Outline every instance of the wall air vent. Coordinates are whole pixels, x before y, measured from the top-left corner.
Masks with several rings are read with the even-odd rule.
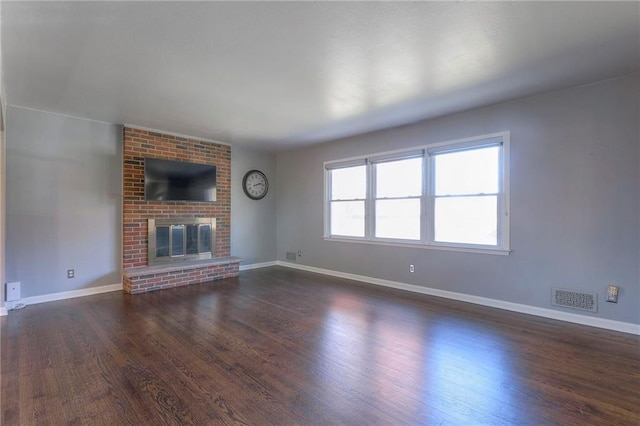
[[[297,261],[296,253],[294,252],[286,252],[286,260],[291,261]]]
[[[565,307],[582,310],[593,312],[597,312],[597,293],[592,293],[556,288],[552,288],[552,295],[551,302],[553,306]]]

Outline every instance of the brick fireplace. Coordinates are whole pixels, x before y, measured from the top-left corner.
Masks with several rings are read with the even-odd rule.
[[[123,288],[126,293],[138,293],[237,276],[240,259],[230,257],[231,150],[229,146],[158,133],[150,131],[125,127],[123,143]],[[144,195],[144,157],[185,161],[193,163],[215,165],[217,169],[217,197],[215,202],[169,201],[146,201]],[[215,218],[215,255],[212,259],[178,262],[150,266],[148,255],[148,220],[166,220],[175,218]]]

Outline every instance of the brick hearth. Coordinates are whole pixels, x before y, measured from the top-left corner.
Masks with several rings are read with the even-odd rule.
[[[123,282],[124,290],[129,293],[137,293],[237,276],[240,259],[230,257],[230,238],[231,150],[230,146],[173,136],[139,129],[124,127],[123,147]],[[217,226],[215,254],[216,258],[204,263],[185,262],[174,264],[168,269],[158,270],[148,266],[147,251],[147,223],[150,218],[172,218],[175,217],[215,217]],[[217,169],[217,197],[215,202],[159,201],[145,201],[144,196],[144,157],[187,161],[195,163],[215,165]]]
[[[133,294],[155,290],[207,282],[220,279],[236,277],[238,273],[238,266],[241,259],[236,257],[227,257],[198,261],[185,262],[177,264],[158,265],[138,268],[130,268],[124,271],[123,286],[125,292]]]

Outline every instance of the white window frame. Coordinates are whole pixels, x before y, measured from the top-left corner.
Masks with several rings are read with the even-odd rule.
[[[424,175],[425,169],[424,165],[425,155],[423,148],[418,150],[404,151],[398,153],[378,155],[369,157],[368,164],[370,164],[368,176],[371,183],[370,200],[370,207],[371,217],[369,225],[371,232],[371,240],[380,241],[399,242],[413,244],[419,243],[425,238],[421,231],[424,227],[423,220],[425,216],[425,207],[424,203],[425,183]],[[416,199],[420,199],[420,225],[421,233],[419,238],[415,240],[403,239],[397,239],[381,237],[376,237],[376,201],[388,199],[391,200],[401,200]],[[377,198],[377,165],[394,161],[409,160],[407,159],[422,158],[422,194],[419,196],[409,196],[385,198]]]
[[[510,253],[509,229],[510,225],[509,196],[509,175],[510,131],[505,131],[490,134],[431,144],[400,150],[385,152],[339,160],[324,162],[324,239],[328,241],[350,242],[381,245],[479,253],[505,255]],[[500,187],[498,195],[498,229],[497,244],[490,246],[464,243],[447,243],[434,240],[434,211],[435,189],[433,159],[431,154],[471,149],[491,145],[501,145],[499,171]],[[375,163],[413,158],[422,155],[422,185],[423,189],[421,199],[420,240],[379,238],[375,237]],[[331,181],[329,172],[333,169],[367,164],[367,184],[365,206],[365,237],[350,237],[330,234]]]
[[[361,239],[369,237],[368,228],[368,219],[367,215],[368,209],[368,204],[370,201],[369,167],[366,159],[362,158],[351,161],[344,161],[337,163],[325,164],[325,209],[325,222],[330,224],[331,216],[331,205],[335,202],[363,201],[365,214],[364,221],[364,237],[340,235],[334,235],[333,238],[352,239]],[[331,190],[332,184],[332,180],[330,171],[335,170],[352,167],[359,167],[362,166],[366,166],[366,172],[367,176],[365,182],[365,198],[341,199],[333,200]],[[325,229],[325,233],[331,229],[330,227]]]

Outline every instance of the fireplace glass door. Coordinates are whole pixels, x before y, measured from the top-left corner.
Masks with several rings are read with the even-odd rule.
[[[148,229],[149,235],[149,265],[177,261],[206,259],[214,257],[215,239],[215,219],[209,218],[185,218],[181,219],[150,219]]]

